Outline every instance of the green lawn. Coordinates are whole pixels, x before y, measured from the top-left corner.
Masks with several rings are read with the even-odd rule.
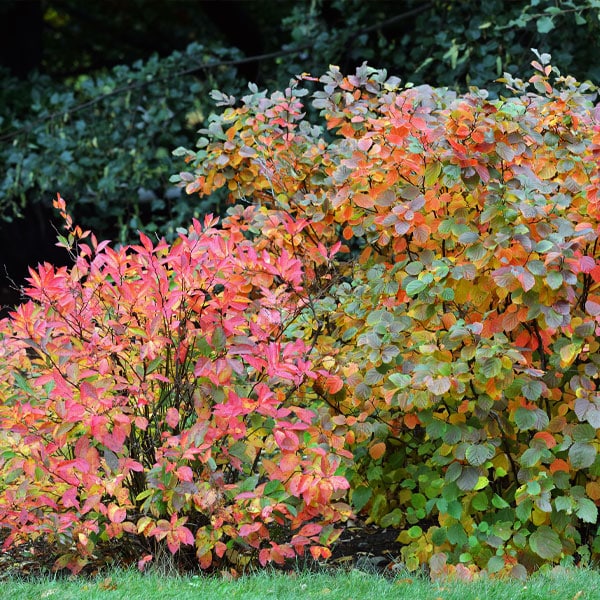
[[[307,573],[288,575],[279,573],[263,572],[232,581],[217,577],[170,577],[158,574],[143,574],[133,571],[113,571],[94,579],[74,578],[70,579],[46,578],[35,581],[10,580],[1,582],[0,597],[15,600],[98,600],[102,599],[119,600],[193,600],[274,599],[279,600],[308,599],[355,600],[363,599],[454,600],[600,600],[600,570],[560,570],[532,576],[527,582],[486,580],[470,583],[451,581],[432,583],[423,578],[403,574],[392,580],[354,570],[332,574]]]

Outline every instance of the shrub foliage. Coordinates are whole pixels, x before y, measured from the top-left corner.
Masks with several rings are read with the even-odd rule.
[[[65,546],[64,564],[77,568],[99,540],[132,534],[166,540],[171,550],[194,544],[201,566],[210,566],[235,545],[256,549],[262,562],[280,562],[307,547],[319,558],[336,536],[335,526],[354,511],[381,525],[398,527],[403,561],[411,570],[426,562],[435,575],[454,571],[467,577],[477,569],[518,575],[541,562],[590,562],[600,554],[597,504],[600,499],[598,322],[600,318],[599,177],[600,122],[593,87],[562,75],[539,53],[528,82],[504,75],[508,96],[492,101],[482,89],[464,95],[425,86],[402,89],[398,79],[364,65],[349,77],[333,67],[319,80],[303,75],[272,96],[253,87],[241,101],[215,92],[223,113],[213,116],[195,151],[179,149],[190,169],[173,178],[190,192],[208,195],[224,187],[236,203],[220,226],[209,216],[170,245],[141,236],[141,245],[115,250],[93,239],[89,246],[65,213],[70,234],[62,243],[78,252],[74,268],[57,270],[46,264],[31,273],[28,302],[2,323],[3,471],[0,523],[12,529],[8,542],[45,533]],[[306,120],[303,103],[309,87],[325,128]]]

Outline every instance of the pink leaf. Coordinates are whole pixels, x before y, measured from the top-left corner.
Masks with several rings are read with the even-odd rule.
[[[171,407],[166,411],[166,415],[165,419],[168,425],[172,428],[176,428],[179,422],[179,413],[177,409],[173,407]]]

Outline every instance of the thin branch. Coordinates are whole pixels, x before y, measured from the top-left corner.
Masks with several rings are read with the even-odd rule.
[[[427,2],[419,7],[418,7],[390,18],[386,20],[355,32],[354,35],[358,35],[382,29],[410,17],[415,16],[433,7],[433,2]]]

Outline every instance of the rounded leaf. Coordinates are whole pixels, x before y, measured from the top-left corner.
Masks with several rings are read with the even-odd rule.
[[[386,444],[383,442],[378,442],[374,444],[369,448],[369,454],[373,460],[377,460],[381,458],[385,454],[386,448]]]
[[[529,539],[529,546],[534,553],[546,560],[554,560],[559,559],[562,551],[562,544],[558,535],[554,530],[547,526],[540,526],[537,530],[532,533]]]
[[[588,468],[594,463],[596,456],[596,448],[592,444],[580,442],[575,442],[569,450],[569,458],[572,466],[576,469]]]
[[[493,447],[483,444],[471,444],[466,450],[465,456],[470,465],[477,466],[483,465],[485,462],[493,457],[495,453]]]

